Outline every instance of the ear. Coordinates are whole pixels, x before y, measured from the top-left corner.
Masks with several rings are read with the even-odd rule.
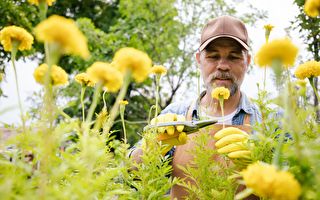
[[[251,62],[251,56],[248,52],[247,57],[247,64],[249,65]]]
[[[251,60],[251,56],[248,52],[246,56],[247,64],[246,69],[247,67],[246,71],[248,71]]]
[[[196,55],[196,60],[199,65],[200,63],[200,52],[197,52]]]

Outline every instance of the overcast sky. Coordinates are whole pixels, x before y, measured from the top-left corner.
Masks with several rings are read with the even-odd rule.
[[[292,0],[249,0],[256,7],[262,9],[267,10],[269,14],[269,18],[264,21],[260,21],[255,24],[255,27],[248,27],[249,35],[252,42],[253,54],[258,50],[261,45],[265,42],[263,25],[267,24],[271,24],[275,26],[269,39],[283,37],[287,35],[284,29],[290,26],[290,21],[293,21],[298,9],[293,5]],[[19,112],[15,87],[14,74],[12,67],[9,63],[6,67],[6,81],[1,83],[1,87],[8,98],[0,98],[0,127],[5,123],[20,123]],[[23,100],[24,112],[29,105],[26,101],[27,96],[32,95],[33,91],[38,91],[41,87],[35,81],[32,74],[38,64],[35,62],[31,62],[25,63],[19,60],[16,64],[19,79],[20,93]],[[254,67],[250,74],[248,74],[242,86],[242,90],[250,97],[257,97],[257,90],[256,83],[259,82],[262,84],[263,76],[263,70],[256,67]],[[295,44],[300,48],[300,52],[303,51],[303,45],[297,34],[293,32],[291,35]],[[267,91],[274,91],[274,87],[271,81],[267,80]],[[8,112],[2,115],[1,112],[3,108],[14,107]]]

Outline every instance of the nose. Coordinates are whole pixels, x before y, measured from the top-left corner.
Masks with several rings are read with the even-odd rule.
[[[228,60],[225,58],[221,58],[218,63],[217,68],[219,70],[226,71],[230,70],[230,66]]]

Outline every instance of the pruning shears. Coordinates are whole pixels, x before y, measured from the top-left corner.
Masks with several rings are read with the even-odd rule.
[[[155,128],[171,126],[184,126],[183,131],[181,132],[185,132],[187,134],[193,133],[199,131],[199,129],[212,125],[218,122],[219,121],[215,120],[209,119],[211,120],[192,121],[175,121],[169,122],[159,123],[156,125],[148,125],[144,127],[144,131]]]

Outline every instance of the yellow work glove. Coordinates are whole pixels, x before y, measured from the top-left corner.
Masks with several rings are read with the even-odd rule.
[[[249,164],[251,160],[251,152],[248,147],[248,144],[249,134],[242,130],[238,128],[232,127],[228,127],[218,131],[214,136],[215,141],[216,139],[215,145],[217,152],[221,154],[225,154],[237,164]]]
[[[158,127],[156,130],[158,134],[158,140],[162,142],[163,144],[167,144],[168,145],[166,149],[168,151],[174,146],[186,144],[188,138],[185,132],[183,132],[184,126],[182,125],[177,125],[179,126],[174,126]],[[160,115],[152,119],[150,123],[151,125],[155,125],[161,123],[171,122],[176,121],[186,121],[186,120],[185,116],[172,113],[168,113],[166,114]]]

